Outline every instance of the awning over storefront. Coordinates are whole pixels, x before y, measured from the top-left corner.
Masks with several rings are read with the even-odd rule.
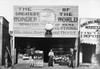
[[[80,40],[80,43],[84,43],[91,44],[96,44],[100,41],[97,40],[89,39],[85,40]]]

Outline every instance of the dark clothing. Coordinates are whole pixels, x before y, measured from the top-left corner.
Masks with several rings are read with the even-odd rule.
[[[53,66],[53,60],[54,54],[51,50],[48,55],[49,57],[48,66]]]
[[[31,54],[32,58],[33,60],[34,58],[34,54]]]
[[[72,60],[72,62],[75,58],[74,54],[70,54],[70,60]]]
[[[29,56],[33,57],[31,58],[34,59],[34,55],[35,49],[33,48],[29,50],[31,51],[30,52]]]
[[[49,56],[49,59],[48,66],[53,66],[53,56]]]

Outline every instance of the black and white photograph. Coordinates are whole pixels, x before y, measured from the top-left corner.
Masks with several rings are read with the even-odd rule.
[[[100,0],[0,0],[0,69],[100,69],[100,8],[99,10],[100,4]]]

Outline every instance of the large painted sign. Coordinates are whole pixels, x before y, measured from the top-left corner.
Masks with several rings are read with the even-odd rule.
[[[99,41],[100,41],[100,19],[86,18],[84,18],[80,20],[80,38],[82,42],[90,43],[95,44]]]
[[[14,9],[13,16],[13,31],[15,36],[23,36],[38,37],[42,37],[46,36],[44,35],[46,31],[45,32],[45,27],[47,23],[51,23],[53,25],[52,36],[53,37],[77,37],[78,35],[78,6],[14,6],[13,9]]]

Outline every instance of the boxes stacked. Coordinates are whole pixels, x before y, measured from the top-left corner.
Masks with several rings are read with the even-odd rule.
[[[35,59],[34,62],[34,67],[43,67],[43,60],[39,60]]]
[[[34,67],[43,67],[43,51],[36,50],[34,54]]]

